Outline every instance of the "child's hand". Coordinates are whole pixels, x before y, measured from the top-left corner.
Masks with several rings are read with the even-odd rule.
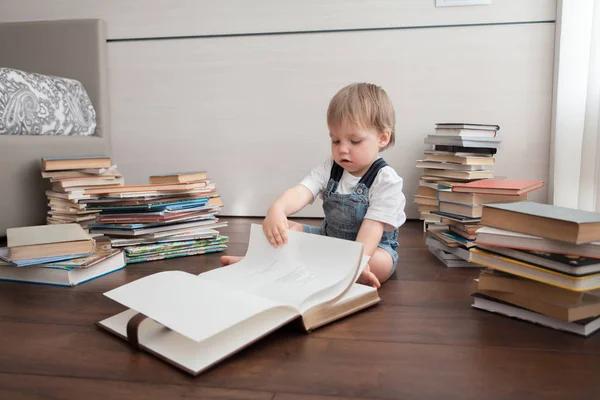
[[[287,232],[288,228],[288,221],[285,213],[276,209],[270,209],[267,214],[263,223],[263,232],[272,246],[278,247],[288,243],[288,236]]]
[[[378,289],[381,285],[377,277],[370,270],[370,266],[367,264],[361,275],[358,279],[357,282],[368,286],[372,286]]]

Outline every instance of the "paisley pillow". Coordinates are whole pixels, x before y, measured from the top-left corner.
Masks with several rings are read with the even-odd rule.
[[[0,68],[0,135],[67,135],[88,136],[94,134],[96,126],[96,116],[95,111],[86,91],[82,84],[76,80],[25,72],[7,68]]]

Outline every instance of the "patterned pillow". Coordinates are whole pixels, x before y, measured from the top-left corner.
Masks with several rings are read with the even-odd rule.
[[[94,134],[96,126],[96,118],[95,111],[86,91],[81,83],[71,79],[24,72],[18,70],[6,68],[0,68],[0,135],[69,135],[88,136]]]

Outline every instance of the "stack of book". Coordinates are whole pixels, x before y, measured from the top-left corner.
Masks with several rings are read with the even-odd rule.
[[[59,225],[46,225],[7,229],[7,248],[0,248],[0,280],[50,284],[65,286],[73,286],[123,268],[126,265],[122,251],[98,244],[79,224],[61,224]]]
[[[426,225],[441,222],[441,217],[435,213],[439,208],[438,191],[448,191],[456,183],[470,182],[482,179],[490,179],[494,177],[493,167],[495,163],[495,155],[500,142],[496,137],[499,130],[499,125],[468,124],[464,123],[437,123],[435,133],[427,136],[424,142],[432,147],[425,151],[424,159],[416,161],[416,167],[424,169],[419,181],[419,187],[414,199],[418,206],[420,217]]]
[[[223,205],[214,183],[210,182],[205,172],[189,172],[150,177],[150,183],[143,185],[128,185],[116,187],[101,187],[88,189],[83,193],[94,197],[82,201],[86,204],[86,208],[100,213],[95,222],[90,224],[91,233],[108,236],[113,247],[122,247],[125,252],[127,264],[223,251],[227,248],[228,237],[220,235],[217,229],[228,225],[223,221],[219,221],[217,215]]]
[[[87,230],[89,223],[94,221],[99,211],[87,209],[83,201],[94,197],[85,193],[86,189],[95,187],[123,185],[124,181],[117,169],[117,165],[112,165],[110,157],[102,155],[97,156],[63,157],[42,157],[42,177],[50,180],[51,189],[46,192],[49,208],[47,219],[47,224],[58,224],[77,223]]]
[[[470,251],[472,262],[487,267],[474,282],[473,307],[546,326],[586,336],[600,329],[600,296],[590,291],[600,288],[600,213],[591,212],[530,202],[484,205],[481,223],[483,227],[478,230],[475,245]]]
[[[525,201],[529,193],[543,187],[543,181],[537,180],[502,180],[488,179],[464,183],[455,183],[450,190],[438,192],[439,210],[433,212],[441,217],[439,225],[429,226],[427,232],[426,244],[431,252],[447,266],[479,267],[475,264],[468,264],[472,254],[466,251],[473,246],[477,231],[481,226],[480,222],[484,205]],[[445,262],[454,259],[453,263]]]
[[[424,158],[416,161],[416,167],[423,169],[417,193],[414,197],[420,213],[420,217],[424,222],[424,230],[428,232],[426,243],[429,250],[443,263],[449,267],[462,267],[473,266],[468,263],[469,254],[467,250],[473,237],[478,219],[471,216],[460,217],[455,225],[447,215],[450,200],[442,200],[442,194],[451,192],[455,185],[494,178],[495,157],[500,141],[496,136],[499,129],[499,125],[491,125],[464,123],[437,123],[435,129],[435,133],[427,136],[424,142],[432,147],[425,151]],[[458,222],[464,226],[457,226]]]

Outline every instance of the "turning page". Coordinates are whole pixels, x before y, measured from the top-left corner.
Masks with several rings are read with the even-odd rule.
[[[314,306],[312,299],[318,298],[318,303],[330,302],[342,295],[357,279],[367,260],[362,258],[362,243],[294,231],[288,231],[288,244],[275,248],[268,242],[260,225],[252,224],[248,252],[242,260],[233,265],[209,271],[199,275],[197,279],[213,281],[245,291],[251,292],[276,302],[292,306],[301,311],[307,302]]]

